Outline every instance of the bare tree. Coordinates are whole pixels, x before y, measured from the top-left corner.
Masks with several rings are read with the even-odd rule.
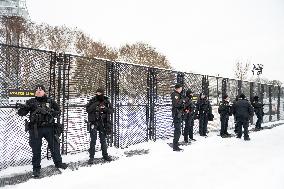
[[[2,27],[0,27],[0,32],[2,40],[7,44],[12,45],[16,45],[18,47],[21,36],[24,32],[26,29],[26,21],[24,18],[16,16],[1,16],[0,18],[0,22]]]
[[[171,67],[170,64],[165,55],[164,55],[159,52],[153,47],[148,44],[140,42],[138,42],[134,44],[126,44],[119,49],[119,60],[126,62],[144,65],[156,67],[169,69]]]
[[[283,83],[281,81],[277,80],[271,80],[273,81],[269,81],[270,86],[271,85],[278,86],[282,86]]]
[[[45,48],[49,45],[46,44],[48,35],[46,29],[49,26],[46,24],[38,24],[31,22],[26,22],[26,30],[24,33],[24,35],[21,40],[21,46],[33,48],[39,49],[40,48]]]
[[[111,60],[116,60],[118,57],[118,53],[116,49],[114,48],[112,48],[101,42],[97,42],[95,41],[89,36],[83,32],[81,31],[76,31],[75,34],[75,49],[78,54],[88,57],[95,58],[101,58]]]
[[[47,39],[45,44],[47,49],[52,50],[58,52],[71,52],[72,50],[73,43],[74,37],[74,30],[71,29],[65,26],[55,26],[45,25],[45,28],[44,28],[46,36]]]
[[[249,70],[250,68],[250,64],[249,62],[245,63],[241,62],[237,62],[235,66],[235,70],[234,71],[236,79],[243,81],[247,79],[248,77]]]
[[[171,67],[169,62],[165,56],[159,52],[153,47],[148,44],[140,42],[133,44],[126,44],[119,49],[119,60],[125,62],[137,64],[144,65],[152,67],[164,68],[168,69]],[[120,89],[122,94],[123,93],[135,99],[138,96],[142,96],[146,95],[143,92],[147,91],[147,78],[148,70],[144,68],[139,68],[136,66],[128,65],[130,66],[123,66],[123,70],[120,75],[120,79],[126,82],[122,82]],[[159,81],[159,91],[165,91],[164,88],[170,89],[171,84],[169,78],[173,78],[171,74],[169,74],[168,77],[160,80]],[[158,75],[159,79],[162,77],[164,72],[159,72]]]

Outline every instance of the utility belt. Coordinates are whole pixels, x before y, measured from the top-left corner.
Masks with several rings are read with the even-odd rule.
[[[56,123],[52,122],[51,123],[47,122],[42,122],[34,123],[28,122],[26,119],[25,122],[25,129],[26,133],[28,131],[33,131],[35,135],[36,139],[38,136],[38,129],[41,128],[46,128],[51,127],[49,128],[54,128],[58,126]]]

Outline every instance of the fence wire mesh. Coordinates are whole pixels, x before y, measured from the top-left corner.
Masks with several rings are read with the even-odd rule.
[[[64,124],[64,132],[61,138],[61,148],[63,154],[82,152],[88,150],[90,138],[85,121],[87,118],[86,105],[91,98],[95,96],[96,89],[100,87],[104,88],[114,108],[114,113],[111,118],[113,125],[113,135],[108,137],[108,145],[123,148],[150,140],[167,139],[172,138],[174,129],[172,124],[171,101],[171,94],[177,81],[184,85],[184,92],[188,89],[192,90],[197,97],[202,91],[209,95],[209,99],[213,107],[214,121],[209,123],[209,131],[218,131],[220,127],[220,118],[218,112],[218,106],[222,99],[223,94],[228,94],[232,103],[241,91],[250,99],[257,94],[264,103],[264,122],[276,121],[284,118],[284,89],[277,86],[235,80],[231,79],[193,74],[116,62],[45,51],[11,46],[1,44],[0,49],[0,98],[0,152],[1,156],[0,163],[0,170],[12,166],[29,164],[31,160],[31,149],[29,145],[29,135],[24,130],[24,120],[28,117],[19,117],[14,107],[9,104],[8,89],[33,89],[36,83],[43,83],[48,90],[48,94],[59,103],[62,113],[59,121]],[[42,148],[42,158],[48,157],[47,145],[44,140]],[[230,117],[229,129],[234,129],[234,118]],[[195,120],[194,133],[198,133],[198,120]],[[95,150],[100,151],[99,141]],[[256,117],[253,117],[252,123],[256,123]]]

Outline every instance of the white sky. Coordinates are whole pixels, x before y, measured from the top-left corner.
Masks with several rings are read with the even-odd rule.
[[[45,22],[54,25],[65,25],[79,28],[88,33],[97,40],[104,42],[112,46],[118,47],[125,43],[133,43],[137,41],[143,41],[148,43],[155,47],[161,52],[167,56],[175,69],[182,71],[191,71],[204,74],[215,75],[219,74],[222,76],[233,78],[233,67],[238,60],[246,62],[249,61],[253,64],[264,64],[264,77],[284,81],[284,0],[162,0],[82,0],[78,1],[72,0],[27,0],[27,6],[32,20],[36,22]]]

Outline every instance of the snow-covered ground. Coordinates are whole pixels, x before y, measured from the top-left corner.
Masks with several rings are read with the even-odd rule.
[[[157,189],[176,188],[229,189],[239,188],[276,189],[284,189],[284,183],[283,176],[284,174],[284,124],[269,130],[264,130],[260,132],[254,132],[250,133],[251,139],[249,142],[235,138],[222,139],[212,132],[208,138],[203,138],[196,136],[197,141],[188,146],[183,146],[184,152],[173,152],[167,144],[170,140],[162,140],[155,142],[142,143],[125,149],[120,149],[110,148],[110,155],[120,156],[119,160],[106,164],[89,167],[81,168],[77,171],[66,170],[63,174],[37,180],[29,180],[28,182],[14,186],[7,186],[7,188],[59,188],[63,187],[68,189],[75,188],[105,188],[123,188],[148,189],[153,188]],[[143,150],[149,150],[149,154],[138,156],[126,157],[124,152],[136,149]],[[9,173],[16,172],[20,172],[31,169],[31,166],[27,166],[4,170],[0,173],[0,177]],[[83,159],[87,159],[87,153],[64,156],[65,162]],[[44,160],[43,165],[45,166],[53,162]],[[97,157],[102,156],[98,152]]]

